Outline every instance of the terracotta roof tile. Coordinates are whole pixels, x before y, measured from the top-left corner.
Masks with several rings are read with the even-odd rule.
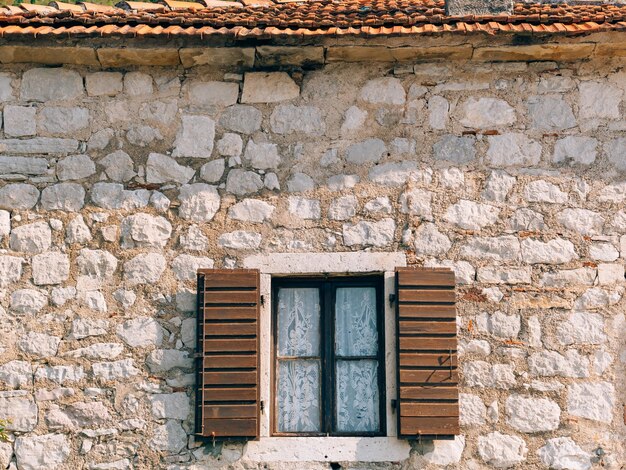
[[[67,35],[80,37],[125,36],[219,36],[266,38],[281,36],[398,36],[402,35],[481,32],[488,34],[525,32],[539,34],[567,34],[585,32],[624,30],[626,22],[626,6],[602,4],[516,4],[512,15],[466,16],[459,17],[445,16],[444,1],[438,0],[201,0],[191,2],[173,0],[163,0],[162,3],[123,1],[112,7],[83,2],[72,4],[52,1],[49,6],[27,4],[0,7],[0,36],[38,37]]]

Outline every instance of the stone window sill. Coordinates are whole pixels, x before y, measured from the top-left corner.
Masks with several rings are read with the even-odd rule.
[[[256,441],[249,441],[246,445],[243,452],[243,459],[258,462],[269,462],[273,461],[292,462],[396,462],[409,458],[410,448],[409,442],[393,437],[263,437]]]

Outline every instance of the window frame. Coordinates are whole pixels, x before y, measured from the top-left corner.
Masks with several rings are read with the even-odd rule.
[[[271,277],[271,339],[270,392],[271,396],[270,415],[270,435],[276,437],[387,437],[387,386],[385,322],[385,305],[384,301],[385,279],[383,274],[365,274],[359,275],[296,275],[281,277]],[[278,409],[277,376],[278,357],[277,352],[278,330],[278,289],[292,287],[311,287],[319,289],[320,299],[320,360],[321,364],[320,373],[322,378],[320,390],[321,432],[281,432],[277,430],[278,421],[277,417]],[[336,427],[336,368],[337,360],[334,349],[335,339],[335,316],[336,290],[342,287],[374,287],[376,292],[376,308],[377,314],[376,323],[378,338],[378,350],[375,357],[378,363],[379,415],[379,430],[375,432],[345,432],[333,431]],[[375,356],[362,356],[367,359]]]

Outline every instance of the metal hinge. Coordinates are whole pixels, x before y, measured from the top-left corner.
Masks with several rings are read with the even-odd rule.
[[[395,413],[397,409],[397,403],[398,403],[397,399],[393,399],[392,398],[391,403],[392,412]]]
[[[265,304],[265,295],[261,295],[260,298],[260,302],[263,307]]]
[[[389,294],[389,301],[390,305],[393,305],[396,301],[397,298],[395,293],[391,293],[393,294]]]

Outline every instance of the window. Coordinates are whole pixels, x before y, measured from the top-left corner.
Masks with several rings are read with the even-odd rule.
[[[382,276],[368,276],[355,278],[342,278],[274,279],[272,285],[273,313],[273,387],[274,391],[273,410],[273,435],[325,435],[348,436],[384,435],[385,431],[384,333],[382,295]]]

